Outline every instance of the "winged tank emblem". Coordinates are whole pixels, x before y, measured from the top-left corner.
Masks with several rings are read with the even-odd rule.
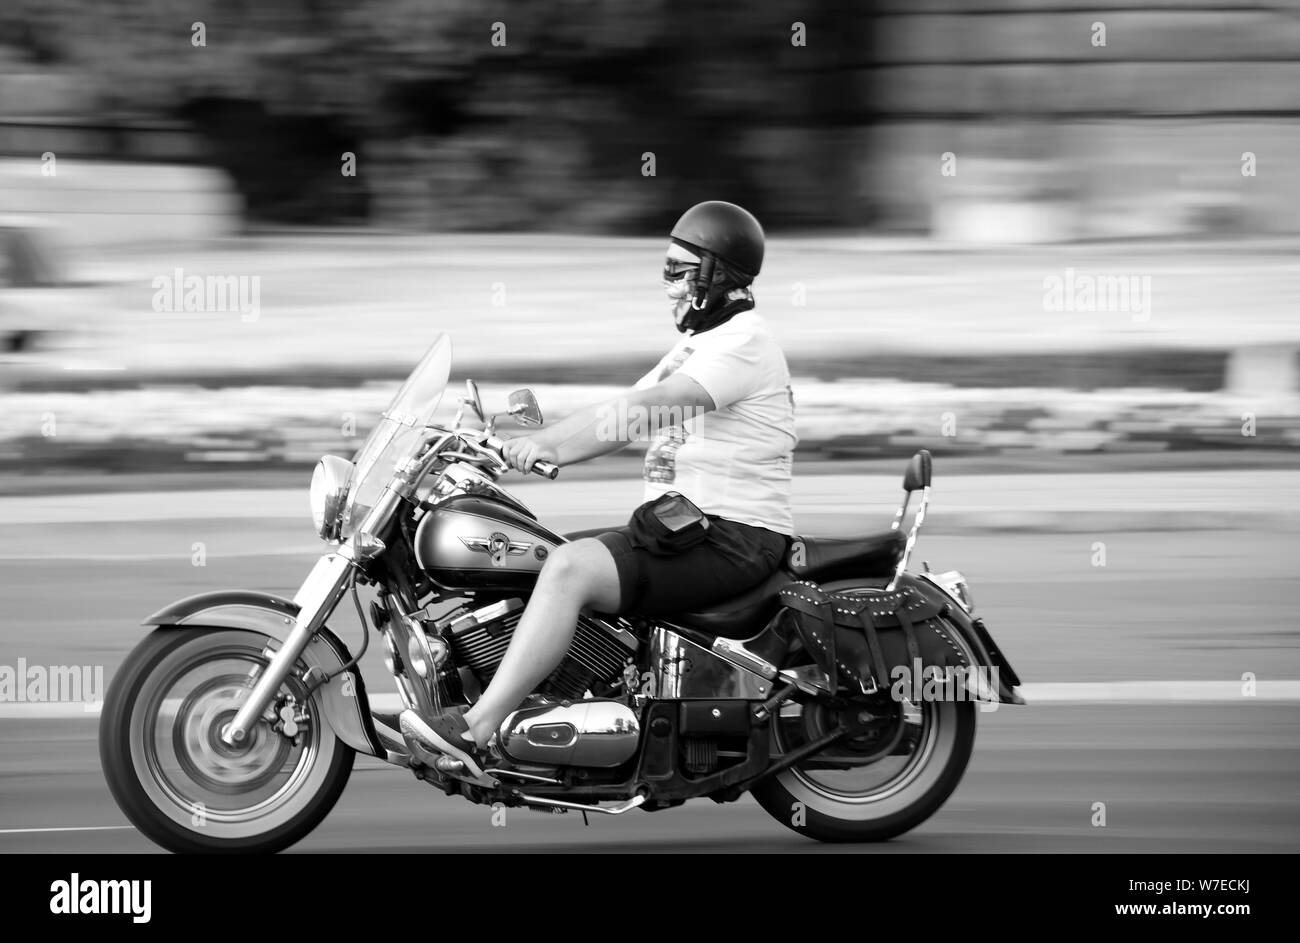
[[[532,547],[531,543],[511,541],[506,534],[499,532],[493,532],[489,537],[472,537],[462,536],[458,539],[472,552],[489,554],[492,567],[505,567],[508,556],[518,556],[524,554]]]

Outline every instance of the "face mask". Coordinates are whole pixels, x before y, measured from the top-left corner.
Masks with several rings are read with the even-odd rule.
[[[691,309],[693,279],[689,277],[684,277],[673,281],[665,281],[664,286],[673,314],[675,323],[680,325]]]
[[[702,260],[697,255],[674,243],[669,245],[663,273],[665,291],[669,300],[675,322],[679,327],[691,310],[692,290],[695,283],[695,278]]]

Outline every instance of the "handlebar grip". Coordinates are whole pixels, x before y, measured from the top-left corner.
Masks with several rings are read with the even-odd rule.
[[[554,480],[559,474],[560,466],[549,462],[537,461],[532,467],[532,473]],[[504,441],[496,436],[488,436],[485,441],[491,447],[499,452],[503,449]]]

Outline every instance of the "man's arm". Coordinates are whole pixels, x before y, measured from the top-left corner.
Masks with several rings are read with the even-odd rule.
[[[713,410],[714,401],[699,383],[687,375],[676,373],[654,385],[643,389],[631,388],[612,399],[580,409],[554,425],[533,435],[508,440],[505,455],[511,466],[527,472],[536,460],[550,460],[561,466],[584,461],[621,448],[633,440],[655,432],[663,425],[672,425]]]

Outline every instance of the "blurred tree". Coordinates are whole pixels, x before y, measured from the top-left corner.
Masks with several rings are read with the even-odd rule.
[[[212,160],[233,174],[254,217],[302,222],[355,218],[373,211],[385,220],[441,228],[565,228],[662,231],[690,202],[726,198],[747,205],[770,225],[856,225],[869,214],[856,198],[859,130],[871,118],[866,93],[875,0],[810,0],[794,5],[772,0],[650,0],[628,5],[590,0],[534,0],[526,5],[490,0],[7,0],[0,12],[0,44],[12,47],[35,69],[72,70],[90,79],[98,115],[121,122],[170,116],[185,118],[207,141]],[[357,177],[338,172],[343,150],[358,154]],[[805,23],[807,45],[791,45],[794,20]],[[656,156],[656,176],[641,176],[643,153]],[[496,22],[505,24],[505,45],[492,43]],[[192,25],[200,23],[205,44],[197,46]]]

